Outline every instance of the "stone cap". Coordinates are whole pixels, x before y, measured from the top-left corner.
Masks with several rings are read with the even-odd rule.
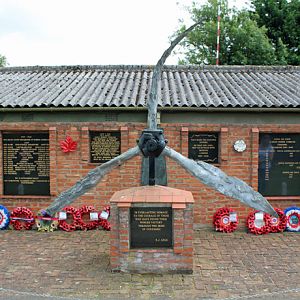
[[[163,186],[156,185],[154,186],[143,186],[131,188],[115,192],[109,202],[120,203],[118,204],[125,203],[140,203],[144,202],[149,203],[166,203],[177,204],[194,203],[194,199],[192,193],[189,191]]]

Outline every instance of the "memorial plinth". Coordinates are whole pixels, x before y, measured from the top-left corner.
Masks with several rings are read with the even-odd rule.
[[[191,192],[162,186],[144,186],[128,189],[117,192],[111,197],[111,222],[112,228],[110,236],[110,262],[112,271],[117,271],[133,273],[192,273],[193,269],[193,206],[194,200]]]

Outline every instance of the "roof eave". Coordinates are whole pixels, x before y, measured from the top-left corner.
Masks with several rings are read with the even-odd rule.
[[[280,113],[287,112],[296,112],[300,112],[300,107],[269,107],[271,108],[263,107],[176,107],[158,107],[158,111],[165,112],[257,112],[282,112]],[[0,113],[16,112],[50,112],[48,113],[57,112],[63,112],[94,111],[99,112],[114,111],[118,111],[137,112],[135,111],[143,112],[147,112],[147,107],[38,107],[16,108],[10,107],[8,108],[0,108]]]

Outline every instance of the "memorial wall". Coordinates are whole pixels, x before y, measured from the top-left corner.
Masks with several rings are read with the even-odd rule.
[[[2,155],[1,159],[2,173],[0,177],[1,203],[10,209],[20,206],[27,206],[35,211],[47,207],[59,194],[68,189],[91,170],[135,146],[144,127],[144,123],[98,123],[94,122],[76,123],[2,123]],[[243,180],[267,197],[272,205],[284,209],[290,206],[300,204],[300,125],[266,125],[256,126],[250,125],[186,124],[168,124],[161,125],[169,142],[170,147],[196,161],[203,161],[216,165],[227,173]],[[195,199],[194,212],[194,220],[196,224],[210,224],[213,213],[221,206],[233,207],[242,219],[251,211],[243,205],[208,188],[188,174],[172,160],[167,159],[167,186],[190,191],[193,193]],[[99,209],[107,205],[112,194],[116,191],[142,185],[142,159],[138,157],[119,167],[104,178],[97,186],[74,202],[73,206],[92,205]],[[145,212],[136,218],[132,215],[136,230],[132,228],[133,247],[138,244],[139,234],[146,232],[150,247],[156,244],[166,248],[173,242],[170,236],[169,223],[161,215],[150,218]],[[70,136],[78,147],[72,152],[64,153],[60,146],[61,141],[66,141],[66,136]],[[247,147],[243,152],[237,152],[233,146],[237,140],[243,140]]]

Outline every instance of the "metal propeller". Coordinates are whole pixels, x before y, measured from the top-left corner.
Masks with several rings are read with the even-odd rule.
[[[251,187],[241,180],[235,177],[228,176],[218,168],[205,162],[199,162],[189,159],[172,149],[166,146],[167,142],[164,138],[162,131],[157,129],[158,83],[161,77],[161,70],[167,58],[178,43],[201,22],[197,22],[179,35],[177,38],[172,41],[170,46],[163,54],[154,68],[150,93],[150,98],[148,104],[148,129],[144,130],[138,142],[138,146],[134,147],[111,160],[92,170],[83,178],[70,188],[60,194],[46,210],[47,214],[52,216],[66,206],[70,204],[86,192],[97,185],[100,180],[114,168],[121,165],[128,160],[142,153],[145,157],[149,157],[153,164],[154,157],[161,155],[169,157],[180,165],[203,183],[223,194],[238,200],[243,203],[253,208],[277,217],[277,213],[265,198]]]

